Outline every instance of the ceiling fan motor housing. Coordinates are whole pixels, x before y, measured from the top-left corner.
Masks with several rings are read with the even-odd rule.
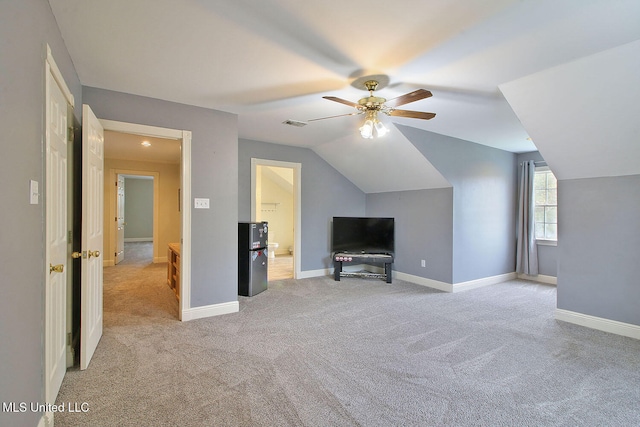
[[[320,119],[313,119],[309,121],[313,121],[337,117],[347,116],[366,113],[368,118],[377,119],[378,112],[391,116],[428,120],[436,116],[432,113],[406,110],[399,110],[395,108],[399,106],[433,96],[430,91],[423,89],[419,89],[401,96],[394,98],[386,105],[387,100],[385,98],[374,96],[374,91],[378,88],[379,82],[373,79],[368,79],[362,83],[370,92],[369,96],[361,98],[357,103],[333,96],[322,96],[326,99],[356,108],[358,113],[345,114],[336,116],[325,117]]]
[[[359,104],[369,110],[380,110],[386,99],[381,97],[370,96],[360,99],[358,102]]]

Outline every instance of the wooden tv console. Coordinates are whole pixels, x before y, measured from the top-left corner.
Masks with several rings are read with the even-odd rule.
[[[387,283],[392,283],[392,269],[391,267],[394,260],[393,255],[385,254],[353,253],[341,252],[337,252],[333,254],[334,272],[334,278],[336,281],[340,281],[340,277],[361,277],[384,278]],[[346,272],[342,271],[343,262],[368,263],[384,263],[384,274],[367,272]]]

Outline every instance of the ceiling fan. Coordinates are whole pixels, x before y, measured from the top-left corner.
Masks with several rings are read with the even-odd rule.
[[[391,116],[428,120],[435,117],[435,113],[396,109],[396,107],[433,96],[430,91],[423,89],[419,89],[390,100],[380,97],[374,96],[374,92],[380,83],[376,80],[371,80],[366,80],[363,84],[370,93],[368,97],[361,98],[357,103],[333,96],[325,96],[322,98],[332,101],[347,105],[356,108],[358,111],[351,113],[314,119],[308,120],[309,122],[346,116],[365,114],[365,122],[360,129],[361,135],[365,138],[373,138],[374,130],[378,136],[382,136],[388,132],[383,123],[379,121],[377,114],[382,113]]]

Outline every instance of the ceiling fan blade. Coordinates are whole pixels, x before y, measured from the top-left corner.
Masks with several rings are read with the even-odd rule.
[[[323,96],[323,98],[329,100],[347,105],[356,108],[360,109],[360,105],[351,101],[345,100],[341,98],[330,96]]]
[[[412,118],[428,120],[433,118],[436,114],[435,113],[404,110],[397,110],[394,109],[387,113],[391,116],[403,117],[408,118]]]
[[[313,119],[307,120],[309,122],[322,120],[341,117],[348,116],[364,114],[362,113],[364,112],[360,111],[358,112],[357,112],[346,114],[331,116]]]
[[[423,89],[419,89],[414,91],[398,97],[385,102],[385,105],[391,108],[424,99],[432,96],[432,93],[430,91]]]

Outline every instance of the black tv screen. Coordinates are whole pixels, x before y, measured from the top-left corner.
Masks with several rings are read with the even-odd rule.
[[[375,254],[394,254],[394,218],[341,217],[333,217],[332,240],[332,252],[370,253]]]

